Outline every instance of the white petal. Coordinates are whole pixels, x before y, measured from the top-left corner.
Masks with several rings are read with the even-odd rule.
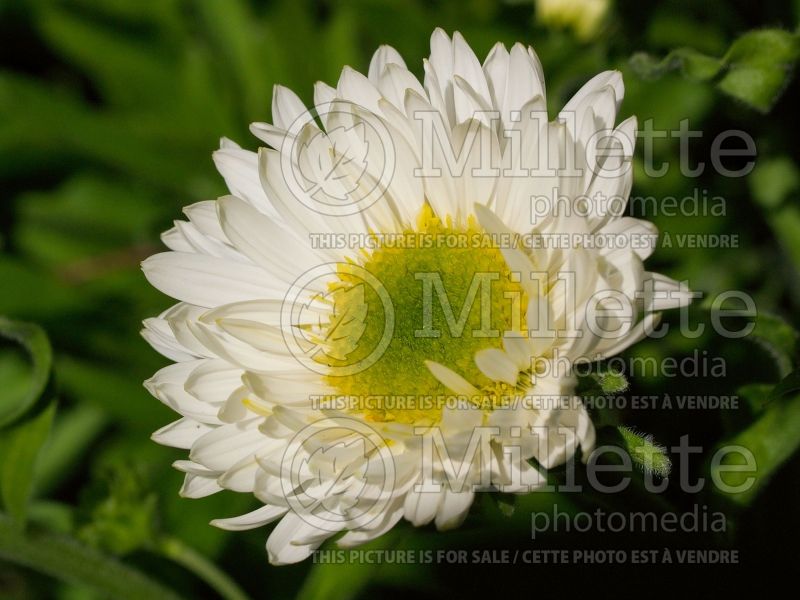
[[[163,244],[171,250],[178,252],[194,252],[195,250],[193,246],[186,238],[178,227],[174,226],[161,234],[160,238]]]
[[[519,369],[513,360],[502,350],[495,348],[486,348],[475,353],[475,362],[482,373],[492,380],[505,382],[512,386],[516,385],[519,374]]]
[[[337,546],[344,548],[351,548],[377,538],[392,529],[403,516],[404,509],[402,499],[393,507],[387,507],[381,519],[376,519],[377,522],[366,528],[352,530],[347,533],[336,542]]]
[[[441,504],[438,509],[435,521],[437,529],[442,530],[452,529],[460,526],[467,515],[470,507],[474,499],[474,493],[470,490],[463,490],[459,492],[454,492],[447,488]]]
[[[181,362],[195,359],[198,357],[178,342],[169,325],[164,319],[158,318],[150,318],[143,321],[144,328],[141,332],[142,336],[153,348],[166,357],[177,362]]]
[[[233,465],[217,478],[219,485],[226,489],[241,493],[253,493],[256,483],[256,474],[261,469],[255,457],[248,456]]]
[[[659,311],[686,306],[692,302],[693,298],[692,293],[684,284],[659,273],[647,273],[646,277],[653,281],[652,288],[654,293],[650,305],[645,309]]]
[[[177,448],[187,449],[191,448],[194,443],[198,438],[212,430],[211,426],[184,417],[158,430],[151,435],[151,439],[160,444]]]
[[[287,158],[281,156],[280,152],[264,148],[259,148],[259,171],[263,185],[270,194],[275,209],[280,215],[279,219],[285,223],[302,239],[310,240],[315,236],[337,232],[356,233],[368,233],[367,229],[359,215],[349,215],[348,218],[330,216],[314,209],[317,201],[307,195],[298,182],[291,179],[296,175],[284,171],[291,166],[286,164]],[[327,154],[316,152],[308,160],[322,160]],[[341,258],[335,251],[324,251],[325,256],[330,255],[334,261]],[[311,135],[301,131],[301,135]],[[302,147],[302,143],[298,142],[298,147]],[[358,223],[363,224],[359,229]]]
[[[292,350],[288,345],[282,331],[276,327],[252,321],[226,318],[228,319],[219,319],[215,322],[221,329],[235,338],[249,345],[258,350],[275,354],[292,355]]]
[[[365,108],[376,114],[380,114],[379,103],[381,96],[374,84],[363,75],[349,67],[345,67],[342,72],[337,87],[338,96],[343,99],[352,102]]]
[[[289,131],[299,118],[311,118],[305,106],[298,96],[290,89],[280,85],[275,85],[273,90],[272,113],[273,122],[276,126]]]
[[[561,412],[561,423],[565,426],[573,428],[582,452],[582,460],[586,462],[595,446],[596,436],[595,429],[593,424],[586,409],[578,397],[573,397],[571,401],[571,407]]]
[[[201,401],[187,392],[184,387],[186,379],[195,368],[204,361],[200,360],[170,365],[160,370],[144,383],[147,390],[154,396],[174,410],[184,416],[201,423],[216,424],[220,422],[217,416],[219,405]]]
[[[299,274],[318,266],[323,262],[311,249],[309,239],[301,240],[284,226],[263,215],[241,200],[231,195],[218,199],[217,206],[222,227],[231,243],[241,252],[257,264],[263,266],[271,273],[281,273],[288,282],[294,281]]]
[[[624,84],[622,78],[622,74],[618,71],[611,70],[603,72],[595,76],[584,85],[567,103],[561,113],[565,113],[576,110],[581,102],[590,94],[606,86],[610,86],[614,89],[617,111],[624,97]]]
[[[245,264],[251,263],[247,258],[228,244],[213,237],[208,236],[199,231],[193,223],[182,221],[175,221],[175,227],[180,233],[189,246],[188,252],[222,258]]]
[[[614,356],[622,352],[629,347],[645,338],[648,333],[652,331],[658,324],[662,314],[658,312],[646,313],[643,318],[624,336],[620,339],[613,339],[605,340],[598,345],[597,350],[601,358],[606,358]]]
[[[421,526],[431,522],[435,517],[444,494],[444,486],[440,492],[419,492],[412,489],[407,494],[404,505],[404,513],[406,519],[416,526]]]
[[[198,306],[211,308],[220,305],[257,299],[274,298],[283,298],[288,286],[277,281],[261,268],[254,265],[247,265],[220,258],[187,253],[165,252],[150,257],[142,263],[142,268],[148,280],[155,287],[169,296]]]
[[[198,357],[215,358],[217,357],[203,345],[189,329],[189,323],[197,320],[204,310],[203,308],[182,302],[173,306],[163,313],[162,317],[166,322],[175,338],[181,345]]]
[[[473,397],[479,395],[479,390],[458,374],[441,364],[427,359],[424,363],[433,375],[439,381],[446,387],[457,394]]]
[[[230,518],[212,520],[210,524],[222,529],[232,531],[239,531],[253,529],[270,523],[284,515],[288,509],[284,507],[267,505],[246,514]]]
[[[266,547],[270,563],[274,565],[282,565],[300,562],[312,554],[325,539],[320,539],[317,543],[302,545],[295,543],[296,540],[317,531],[322,531],[310,524],[294,513],[290,512],[281,520],[269,536]],[[328,537],[332,536],[335,532],[326,532]]]
[[[453,75],[463,78],[479,96],[483,100],[482,104],[491,107],[491,97],[484,73],[476,56],[459,32],[455,32],[452,39],[453,53]],[[454,104],[458,122],[475,117],[470,104],[463,101],[463,97],[454,92]]]
[[[216,477],[209,477],[188,473],[186,474],[183,485],[179,493],[181,497],[196,499],[206,497],[222,490],[216,481]]]
[[[184,207],[183,211],[198,230],[205,235],[221,241],[228,241],[220,224],[217,213],[216,201],[207,200],[209,201],[203,201]]]
[[[216,167],[225,180],[227,186],[232,194],[248,201],[260,211],[276,219],[277,214],[266,194],[259,178],[258,159],[256,153],[241,149],[237,146],[231,146],[227,144],[214,153],[213,157]]]
[[[286,149],[290,148],[296,138],[284,129],[268,123],[255,122],[250,124],[249,128],[252,134],[276,150]]]
[[[327,127],[327,117],[329,110],[330,103],[336,98],[336,89],[320,81],[317,81],[314,86],[314,103],[320,119],[325,127]]]
[[[201,437],[194,445],[190,453],[190,459],[210,469],[221,471],[225,471],[245,457],[254,456],[261,447],[269,442],[258,429],[256,423],[261,421],[261,418],[247,422],[223,425]]]
[[[507,332],[503,338],[503,347],[509,357],[521,372],[531,367],[531,360],[534,355],[534,347],[530,339]]]
[[[386,68],[391,64],[397,65],[404,68],[406,67],[405,63],[401,55],[393,47],[386,45],[381,45],[374,54],[370,62],[368,73],[368,78],[373,84],[377,85],[380,78]]]
[[[509,53],[505,46],[499,41],[492,49],[483,64],[483,68],[493,101],[493,106],[498,109],[503,109],[509,69]]]
[[[222,360],[211,360],[200,363],[187,377],[184,384],[185,390],[198,399],[205,402],[218,402],[223,401],[241,385],[243,370]]]
[[[510,53],[509,66],[509,74],[514,76],[514,81],[509,78],[505,101],[506,110],[519,110],[526,103],[538,96],[546,97],[545,83],[541,63],[532,48],[525,48],[520,44],[515,44]]]
[[[431,36],[430,45],[431,52],[429,60],[425,63],[426,69],[424,86],[428,93],[434,106],[438,108],[453,122],[455,117],[454,113],[452,84],[453,70],[453,45],[449,37],[441,28],[437,28]],[[434,100],[438,97],[441,106]]]
[[[413,74],[405,68],[391,62],[385,69],[380,76],[376,83],[380,91],[392,104],[398,108],[403,108],[406,91],[410,89],[421,95],[425,94],[424,88]]]

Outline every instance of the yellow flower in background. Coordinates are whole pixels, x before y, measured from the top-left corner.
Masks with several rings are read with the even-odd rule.
[[[582,40],[587,40],[593,37],[599,30],[605,17],[609,11],[611,4],[610,0],[537,0],[537,18],[540,23],[546,26],[556,28],[567,28],[572,29],[577,37]]]
[[[144,338],[174,362],[146,382],[147,390],[182,416],[153,435],[158,443],[189,450],[189,459],[174,464],[187,475],[181,494],[197,499],[226,489],[254,495],[263,506],[245,515],[213,521],[228,530],[252,529],[279,520],[266,543],[270,562],[281,565],[305,560],[330,536],[344,549],[376,539],[404,519],[417,526],[458,527],[467,516],[477,491],[528,492],[546,483],[545,470],[565,463],[580,450],[584,460],[595,445],[594,424],[576,392],[577,379],[558,365],[614,356],[646,335],[663,309],[676,308],[689,300],[676,281],[644,270],[643,262],[655,247],[632,244],[655,234],[653,225],[588,201],[599,196],[627,202],[632,180],[631,159],[636,136],[635,116],[615,125],[625,88],[619,71],[603,71],[584,84],[551,122],[547,117],[543,70],[533,48],[497,44],[482,63],[460,34],[435,30],[421,83],[395,49],[382,45],[371,60],[367,76],[345,66],[336,87],[316,84],[313,113],[288,87],[275,87],[271,123],[254,123],[250,130],[266,144],[256,154],[225,139],[214,159],[232,194],[186,207],[187,221],[178,221],[162,238],[170,250],[148,258],[142,266],[151,284],[180,302],[159,316],[145,321]],[[569,245],[542,246],[517,243],[531,234],[584,239],[612,236],[620,246]],[[574,215],[545,200],[543,213],[532,215],[531,199],[549,196],[586,201]],[[598,162],[597,135],[617,140],[617,155]],[[605,312],[610,292],[631,318]],[[544,168],[526,173],[522,166],[545,159]],[[576,170],[561,168],[560,157],[574,157]],[[434,289],[442,307],[434,323]],[[450,297],[469,308],[452,311]],[[640,293],[648,286],[655,292],[650,302]],[[480,289],[480,311],[470,308]]]

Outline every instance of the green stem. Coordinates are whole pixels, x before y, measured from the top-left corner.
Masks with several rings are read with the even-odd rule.
[[[213,563],[204,556],[178,539],[166,536],[157,546],[157,552],[181,565],[193,573],[209,585],[225,600],[249,600],[248,596],[238,585]]]
[[[136,570],[118,561],[83,545],[71,538],[62,535],[32,530],[25,531],[5,516],[0,514],[0,558],[54,577],[63,581],[91,587],[112,598],[123,600],[139,600],[143,598],[157,598],[167,600],[180,600],[174,592]]]

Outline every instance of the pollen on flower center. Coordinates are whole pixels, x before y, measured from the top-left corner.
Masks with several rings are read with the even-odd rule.
[[[486,395],[474,400],[487,409],[493,408],[512,387],[488,379],[477,367],[474,358],[477,351],[487,348],[501,348],[504,333],[525,331],[524,308],[528,301],[517,274],[512,274],[494,240],[471,218],[465,226],[455,226],[449,216],[443,223],[426,204],[418,215],[416,227],[391,238],[375,235],[372,250],[362,250],[353,262],[373,276],[381,293],[346,269],[341,269],[332,291],[334,310],[329,322],[323,328],[328,350],[316,358],[333,367],[355,363],[366,358],[380,345],[386,323],[385,304],[387,296],[391,301],[394,323],[392,336],[380,348],[380,358],[361,371],[344,375],[334,367],[325,380],[339,395],[347,397],[350,409],[369,420],[422,424],[435,423],[440,418],[443,402],[450,392],[433,376],[425,364],[426,360],[435,361],[458,373]]]

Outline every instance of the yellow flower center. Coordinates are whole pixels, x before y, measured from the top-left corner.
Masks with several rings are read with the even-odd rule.
[[[418,216],[416,228],[404,231],[398,236],[373,236],[370,250],[363,250],[351,264],[341,267],[330,297],[333,303],[332,315],[322,334],[327,351],[316,358],[332,368],[325,381],[348,400],[349,409],[371,421],[431,424],[439,420],[443,403],[450,393],[424,365],[427,359],[449,367],[481,391],[482,397],[471,400],[489,411],[517,388],[489,380],[477,367],[474,358],[477,351],[487,348],[501,348],[504,333],[525,331],[526,294],[519,282],[519,274],[512,274],[495,242],[471,217],[465,227],[455,226],[450,218],[442,222],[426,204]]]

